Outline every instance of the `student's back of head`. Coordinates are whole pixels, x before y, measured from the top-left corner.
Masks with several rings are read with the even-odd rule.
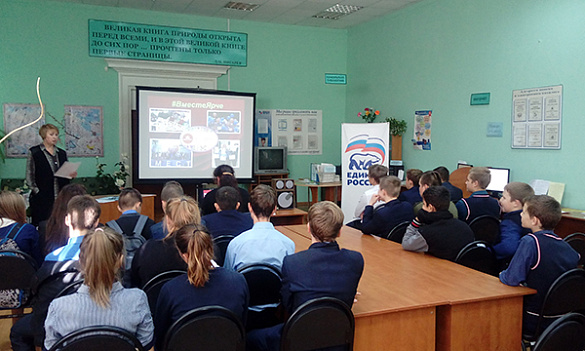
[[[277,196],[276,192],[272,187],[262,184],[260,184],[254,188],[250,194],[250,204],[252,211],[258,218],[262,218],[266,219],[271,216],[276,207],[276,202]]]
[[[395,176],[385,176],[387,177],[382,177],[380,180],[380,189],[384,190],[391,197],[397,197],[400,193],[401,186],[401,182],[399,178]]]
[[[524,199],[524,208],[530,217],[534,217],[539,218],[542,229],[547,230],[553,230],[561,220],[562,214],[561,206],[553,197],[545,195],[533,195]]]
[[[101,213],[101,209],[99,203],[89,195],[77,195],[70,200],[67,206],[67,216],[69,220],[71,228],[75,230],[88,230],[97,226]]]
[[[45,237],[45,253],[53,252],[51,251],[66,244],[68,239],[68,231],[64,220],[67,213],[67,207],[69,202],[74,196],[87,194],[85,187],[80,184],[72,183],[63,187],[56,198],[54,203],[51,215],[47,221]]]
[[[223,186],[217,190],[216,198],[215,199],[217,204],[222,211],[232,210],[236,210],[239,202],[241,202],[241,197],[239,191],[234,188],[230,186]]]
[[[446,167],[442,166],[440,166],[432,170],[438,173],[443,183],[449,181],[450,177],[450,175],[449,171]]]
[[[334,203],[330,201],[322,201],[310,206],[308,213],[308,222],[312,236],[319,240],[321,242],[330,242],[335,240],[338,236],[343,225],[344,215],[340,208]]]
[[[447,188],[440,186],[432,186],[424,191],[423,195],[423,199],[427,205],[432,205],[436,211],[446,211],[449,209],[450,199],[450,194]]]
[[[166,223],[169,234],[182,227],[189,224],[199,224],[201,221],[200,211],[197,202],[190,196],[185,195],[178,198],[174,198],[169,201],[166,207]]]
[[[368,177],[376,183],[373,184],[379,184],[380,182],[380,178],[381,178],[388,175],[388,169],[385,165],[375,164],[368,167]]]
[[[0,192],[0,219],[3,218],[10,219],[16,222],[21,223],[26,223],[26,210],[24,198],[19,194],[15,192],[7,190]]]
[[[418,186],[420,178],[423,172],[419,169],[408,169],[406,172],[406,179],[412,181],[412,182],[414,186]]]
[[[88,286],[91,299],[99,306],[105,308],[110,305],[110,295],[113,283],[119,279],[119,272],[123,265],[124,247],[123,237],[108,227],[103,227],[90,230],[85,236],[81,244],[79,257],[81,268],[85,276],[84,284]]]
[[[238,185],[237,179],[235,178],[235,174],[234,170],[230,165],[223,165],[217,166],[213,173],[214,176],[217,180],[219,187],[226,186],[231,186],[237,189]]]
[[[170,181],[166,182],[161,192],[161,201],[167,204],[170,199],[180,197],[184,195],[184,191],[180,183],[176,181]]]
[[[422,173],[419,179],[419,181],[418,185],[423,186],[429,186],[427,187],[438,186],[442,184],[442,182],[441,177],[439,173],[435,171],[427,171],[423,173]]]
[[[491,175],[489,169],[486,167],[472,167],[470,171],[469,172],[468,176],[471,181],[477,181],[480,188],[485,190],[491,181]]]
[[[507,191],[510,196],[510,200],[513,201],[517,200],[523,205],[526,198],[534,195],[534,191],[532,187],[528,184],[521,182],[510,182],[504,187],[504,191]]]
[[[123,188],[119,196],[118,207],[123,211],[134,208],[138,204],[142,204],[142,196],[140,192],[136,189],[132,188]]]
[[[214,256],[213,243],[211,236],[207,231],[204,226],[197,224],[192,224],[179,228],[175,234],[175,239],[177,247],[180,253],[187,256],[186,260],[188,267],[188,278],[190,283],[196,287],[203,287],[209,279],[209,272],[212,266],[212,260]]]

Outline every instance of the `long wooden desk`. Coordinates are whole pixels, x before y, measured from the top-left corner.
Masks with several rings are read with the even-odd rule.
[[[98,202],[100,202],[101,213],[99,223],[104,224],[111,220],[115,220],[119,218],[121,214],[117,207],[118,203],[117,199],[105,201],[100,199],[112,197],[117,195],[105,195],[101,196],[95,196],[94,198],[98,199]],[[156,195],[152,194],[142,194],[143,201],[142,205],[142,209],[141,213],[148,216],[150,219],[155,220],[154,211],[154,202]]]
[[[354,350],[466,350],[518,350],[521,340],[522,308],[523,296],[534,293],[532,289],[506,286],[496,278],[450,262],[427,255],[404,251],[399,244],[375,237],[362,234],[355,229],[344,227],[338,242],[341,247],[361,252],[365,261],[364,272],[358,288],[359,296],[352,308],[356,321]],[[305,225],[276,227],[295,242],[297,252],[307,249],[312,244]]]

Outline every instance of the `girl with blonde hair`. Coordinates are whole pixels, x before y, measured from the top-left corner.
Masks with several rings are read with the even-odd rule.
[[[84,282],[77,293],[58,298],[51,302],[45,323],[46,335],[44,345],[46,349],[50,349],[59,339],[72,332],[84,327],[103,325],[119,327],[133,333],[146,349],[151,347],[153,336],[153,324],[146,295],[141,289],[125,289],[119,281],[120,273],[124,263],[124,242],[122,237],[111,229],[105,227],[91,230],[85,235],[80,248],[80,261],[81,269],[84,275]]]
[[[26,211],[24,198],[18,193],[11,191],[2,191],[0,194],[0,244],[7,244],[7,238],[10,237],[17,245],[19,250],[32,256],[40,266],[43,260],[43,257],[39,243],[39,234],[36,228],[32,225],[26,223]]]
[[[165,284],[162,288],[158,299],[155,316],[155,350],[161,350],[165,335],[172,324],[179,318],[190,310],[201,307],[215,305],[224,307],[235,313],[245,325],[249,296],[248,287],[244,277],[240,273],[226,268],[213,266],[213,242],[211,236],[203,225],[191,224],[176,230],[174,235],[177,249],[182,259],[186,262],[188,269],[185,274],[177,277]]]

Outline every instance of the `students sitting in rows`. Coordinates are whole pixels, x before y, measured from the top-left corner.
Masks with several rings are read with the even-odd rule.
[[[186,270],[187,266],[176,250],[174,232],[185,225],[194,224],[200,224],[200,215],[199,208],[196,201],[192,198],[188,196],[181,196],[183,197],[171,199],[166,207],[166,216],[165,223],[169,233],[163,240],[149,240],[142,245],[136,252],[131,265],[130,286],[137,287],[142,287],[151,279],[161,273],[172,270]]]
[[[450,176],[449,170],[443,166],[438,167],[433,170],[438,173],[440,176],[442,183],[441,185],[445,187],[449,190],[450,194],[450,198],[453,203],[455,203],[462,199],[463,195],[461,189],[453,185],[449,182]]]
[[[0,248],[5,249],[16,249],[28,254],[40,265],[43,261],[43,257],[39,243],[39,234],[36,228],[32,225],[26,222],[26,210],[24,198],[18,193],[11,191],[2,191],[0,194]]]
[[[420,177],[423,172],[418,169],[408,169],[406,172],[406,180],[405,185],[407,189],[401,192],[398,198],[400,201],[404,201],[409,202],[413,207],[417,203],[422,201],[419,191],[419,183]]]
[[[491,177],[489,169],[485,167],[473,167],[469,172],[465,183],[468,191],[473,192],[470,197],[460,200],[456,205],[458,212],[458,218],[469,224],[474,219],[483,215],[489,215],[498,218],[500,217],[500,207],[498,201],[490,196],[487,192],[486,189],[491,180]]]
[[[380,179],[380,186],[378,194],[373,195],[368,206],[365,207],[361,231],[365,234],[370,234],[378,236],[386,236],[396,225],[406,221],[410,221],[413,217],[413,206],[408,202],[403,202],[398,199],[401,183],[400,179],[395,176],[387,176]],[[380,200],[385,203],[374,210],[374,204]]]
[[[72,198],[69,202],[65,219],[69,234],[69,239],[66,245],[55,250],[46,256],[42,265],[36,273],[36,281],[40,283],[32,313],[15,322],[11,330],[10,337],[13,351],[35,351],[35,345],[42,346],[44,339],[44,325],[47,312],[50,303],[60,291],[64,289],[72,277],[76,276],[79,272],[78,262],[81,243],[85,234],[98,225],[101,212],[100,206],[95,199],[88,195],[79,195]],[[68,271],[72,274],[63,274]]]
[[[209,214],[202,217],[202,223],[207,229],[213,238],[224,235],[229,235],[236,236],[245,231],[251,229],[254,223],[249,212],[239,212],[238,209],[240,206],[240,195],[238,191],[232,187],[225,186],[218,189],[215,197],[216,201],[214,205],[217,211],[216,213]]]
[[[424,192],[430,187],[435,186],[441,186],[441,179],[439,173],[435,171],[425,171],[421,176],[419,180],[419,190],[421,197]],[[458,218],[458,213],[455,204],[451,202],[448,209],[451,214],[452,214],[454,218]],[[414,211],[415,217],[423,206],[423,202],[419,202],[414,207]]]
[[[216,202],[215,197],[218,189],[224,186],[231,186],[238,191],[239,191],[241,199],[240,201],[241,205],[239,209],[240,212],[248,212],[248,206],[250,195],[247,190],[239,187],[235,174],[234,169],[229,165],[224,164],[215,168],[213,174],[214,179],[218,186],[218,188],[211,190],[203,199],[199,199],[202,215],[210,214],[217,212],[213,204]]]
[[[534,191],[530,185],[520,182],[511,182],[505,186],[502,196],[499,201],[503,215],[500,225],[500,241],[493,246],[497,259],[501,261],[504,265],[509,263],[517,249],[521,238],[526,234],[530,233],[530,229],[523,227],[521,221],[521,214],[524,203],[524,199],[534,195]]]
[[[165,225],[166,211],[166,205],[171,199],[180,197],[184,195],[184,191],[180,183],[176,181],[169,181],[165,183],[161,192],[161,204],[163,212],[165,215],[161,221],[152,225],[150,229],[153,239],[162,239],[168,235],[167,229]]]
[[[536,295],[528,295],[524,297],[523,334],[533,334],[538,320],[538,316],[546,294],[553,282],[561,275],[567,271],[576,267],[580,256],[573,248],[554,233],[553,230],[562,218],[561,205],[554,198],[544,195],[535,195],[524,199],[524,204],[521,219],[522,226],[531,230],[532,234],[526,235],[520,239],[520,244],[507,269],[500,273],[500,279],[502,283],[512,286],[523,285],[537,290]],[[545,317],[544,329],[555,320],[553,316]]]
[[[448,210],[450,202],[450,192],[444,186],[434,186],[428,188],[423,194],[423,208],[418,212],[417,216],[408,227],[402,241],[402,246],[405,250],[417,252],[427,252],[437,257],[454,261],[461,249],[470,243],[474,241],[474,234],[468,225],[457,219],[453,218],[452,214]]]
[[[365,191],[360,197],[354,211],[354,220],[346,225],[361,230],[362,219],[365,208],[370,202],[372,196],[378,193],[379,189],[379,183],[381,178],[388,175],[388,167],[378,164],[368,166],[368,179],[372,187]],[[383,201],[378,201],[373,205],[374,209],[383,204]]]
[[[44,343],[45,348],[49,349],[61,338],[81,328],[102,325],[118,327],[126,330],[136,336],[146,350],[152,346],[154,327],[146,295],[141,289],[125,289],[116,277],[124,265],[124,239],[111,229],[106,227],[91,230],[86,234],[81,244],[79,258],[80,266],[84,276],[84,282],[76,293],[58,298],[52,301],[49,307],[45,325],[46,336]]]
[[[214,256],[212,238],[202,225],[187,225],[177,230],[174,236],[178,251],[188,267],[188,272],[171,280],[162,287],[158,300],[155,316],[155,350],[162,350],[165,336],[171,325],[183,315],[193,309],[205,306],[216,305],[224,307],[235,313],[245,325],[249,298],[248,287],[243,275],[232,270],[214,266],[211,261]]]

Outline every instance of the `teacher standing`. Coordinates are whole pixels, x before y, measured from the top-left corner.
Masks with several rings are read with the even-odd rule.
[[[33,226],[38,226],[39,222],[48,219],[50,215],[54,201],[61,188],[70,183],[69,179],[54,176],[54,174],[67,160],[67,155],[64,150],[56,146],[59,139],[59,130],[54,124],[45,124],[39,129],[39,133],[44,142],[29,149],[27,160],[26,179],[27,183],[31,189],[30,206]],[[70,177],[74,177],[78,174],[74,172]]]

